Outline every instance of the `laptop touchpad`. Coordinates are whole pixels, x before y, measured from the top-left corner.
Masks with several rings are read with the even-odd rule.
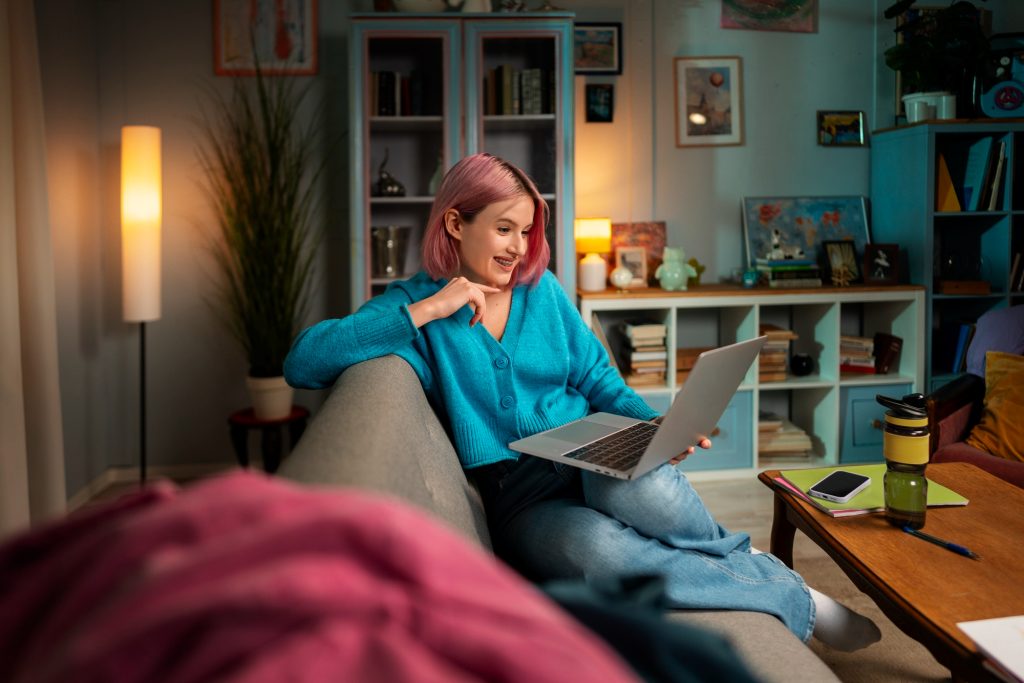
[[[556,429],[544,435],[548,437],[582,445],[596,440],[620,430],[622,427],[612,427],[587,421],[581,420]]]

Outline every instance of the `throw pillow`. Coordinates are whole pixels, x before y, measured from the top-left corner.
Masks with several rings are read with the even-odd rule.
[[[1002,352],[989,351],[986,355],[986,388],[982,417],[966,439],[967,444],[995,455],[1009,459],[1024,461],[1024,356]]]

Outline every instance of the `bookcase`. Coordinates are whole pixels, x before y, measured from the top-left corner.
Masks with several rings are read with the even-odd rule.
[[[779,381],[760,381],[757,364],[751,368],[719,423],[712,450],[694,453],[679,466],[699,478],[735,477],[769,467],[814,466],[881,461],[883,407],[874,400],[877,392],[896,397],[924,387],[924,288],[916,286],[786,289],[752,288],[723,285],[703,285],[684,292],[668,292],[658,289],[577,293],[582,319],[606,342],[613,358],[621,358],[625,341],[619,327],[624,320],[644,319],[666,325],[667,373],[664,383],[635,389],[658,412],[666,411],[679,388],[676,379],[676,349],[715,347],[755,337],[764,322],[797,333],[790,351],[812,356],[812,373]],[[839,340],[842,335],[871,336],[878,331],[898,336],[904,341],[899,357],[888,374],[849,374],[840,372]],[[791,461],[758,456],[758,417],[761,410],[783,416],[807,432],[812,441],[811,458]]]
[[[572,14],[564,12],[500,14],[428,14],[354,13],[351,24],[349,96],[351,185],[350,190],[350,276],[353,308],[380,292],[393,280],[407,277],[421,268],[419,249],[436,188],[442,174],[463,156],[486,151],[511,161],[528,173],[550,206],[551,219],[546,236],[552,253],[551,269],[569,293],[575,291],[573,140]],[[378,191],[381,169],[404,188],[404,193]]]
[[[877,243],[897,243],[903,251],[905,280],[925,287],[925,359],[926,385],[930,392],[960,374],[964,347],[969,341],[973,322],[987,310],[1024,303],[1021,281],[1024,264],[1024,226],[1024,126],[1024,121],[975,121],[928,122],[874,133],[871,166],[872,239]],[[981,200],[972,211],[969,188],[977,187]],[[1000,148],[1006,156],[1002,171],[997,173]],[[978,154],[987,147],[988,155]]]

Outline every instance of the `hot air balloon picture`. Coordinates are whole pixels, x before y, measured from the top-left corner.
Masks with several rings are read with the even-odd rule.
[[[312,75],[317,73],[317,0],[214,0],[214,70],[217,75],[238,76],[253,76],[258,62],[261,73],[265,75]]]
[[[720,57],[678,57],[674,59],[676,139],[676,147],[731,145],[743,145],[742,80],[741,58],[737,56]]]

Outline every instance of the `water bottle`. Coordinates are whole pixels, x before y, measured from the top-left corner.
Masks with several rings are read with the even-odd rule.
[[[886,463],[883,486],[886,516],[889,522],[901,528],[907,526],[916,529],[924,528],[927,505],[927,482],[925,471],[929,456],[929,426],[924,396],[920,394],[908,394],[900,400],[878,394],[875,399],[886,408],[883,438],[883,453]]]

